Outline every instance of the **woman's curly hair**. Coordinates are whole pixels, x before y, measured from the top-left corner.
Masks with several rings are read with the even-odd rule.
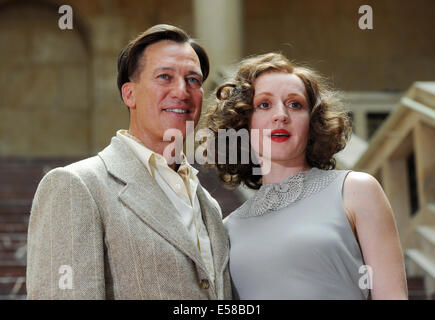
[[[219,129],[249,130],[249,122],[254,109],[253,104],[255,81],[262,73],[277,72],[292,73],[299,77],[305,86],[310,108],[310,123],[309,134],[306,151],[306,158],[309,166],[327,170],[335,168],[336,162],[333,156],[343,149],[351,134],[351,126],[349,117],[335,91],[331,90],[322,76],[313,70],[307,67],[295,65],[280,53],[270,53],[251,57],[241,61],[236,75],[233,80],[226,82],[218,87],[215,92],[216,100],[210,105],[205,113],[204,122],[205,126],[209,128],[217,139]],[[241,147],[239,143],[237,147],[238,164],[231,164],[227,161],[223,164],[218,163],[218,154],[223,151],[215,143],[214,164],[211,166],[217,169],[220,179],[229,186],[236,186],[243,182],[247,186],[253,189],[259,189],[262,184],[261,175],[253,175],[252,167],[260,167],[250,159],[248,164],[240,164]],[[229,152],[225,152],[228,158]]]

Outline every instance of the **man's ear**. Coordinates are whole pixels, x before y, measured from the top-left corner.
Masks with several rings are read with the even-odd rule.
[[[121,88],[122,96],[123,100],[127,107],[128,107],[131,109],[137,108],[136,107],[135,95],[134,88],[134,83],[132,82],[127,82],[123,84]]]

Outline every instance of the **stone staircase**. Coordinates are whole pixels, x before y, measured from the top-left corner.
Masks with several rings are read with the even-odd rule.
[[[32,200],[38,184],[45,173],[52,168],[59,166],[63,166],[77,160],[75,159],[51,159],[13,158],[4,158],[0,160],[0,300],[13,299],[25,299],[26,289],[25,281],[26,269],[26,245],[28,224]]]
[[[24,297],[25,291],[25,276],[26,254],[26,240],[27,226],[29,217],[30,207],[30,203],[21,203],[10,201],[5,201],[3,198],[0,202],[0,299],[20,299]]]
[[[435,133],[435,81],[416,81],[404,94],[390,115],[378,129],[369,142],[366,148],[356,161],[351,169],[369,173],[376,177],[381,184],[392,207],[400,237],[401,244],[404,252],[410,299],[435,299],[435,147],[434,143]]]

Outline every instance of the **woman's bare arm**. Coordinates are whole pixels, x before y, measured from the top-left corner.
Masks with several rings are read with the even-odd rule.
[[[392,209],[386,196],[377,180],[370,175],[362,172],[350,172],[347,177],[344,183],[343,194],[343,202],[348,215],[352,217],[355,224],[355,228],[366,265],[370,266],[373,270],[372,287],[371,293],[373,299],[407,299],[407,288],[406,277],[403,259],[403,255],[393,214]]]

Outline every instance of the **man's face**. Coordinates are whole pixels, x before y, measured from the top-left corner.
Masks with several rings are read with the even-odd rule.
[[[185,138],[186,133],[185,126],[186,121],[194,121],[195,126],[200,118],[203,94],[202,83],[202,74],[198,56],[189,44],[164,40],[153,44],[147,47],[139,61],[140,65],[144,66],[141,72],[131,84],[131,102],[126,104],[130,107],[130,132],[141,140],[148,147],[154,151],[159,152],[163,143],[164,132],[168,129],[179,129]]]

